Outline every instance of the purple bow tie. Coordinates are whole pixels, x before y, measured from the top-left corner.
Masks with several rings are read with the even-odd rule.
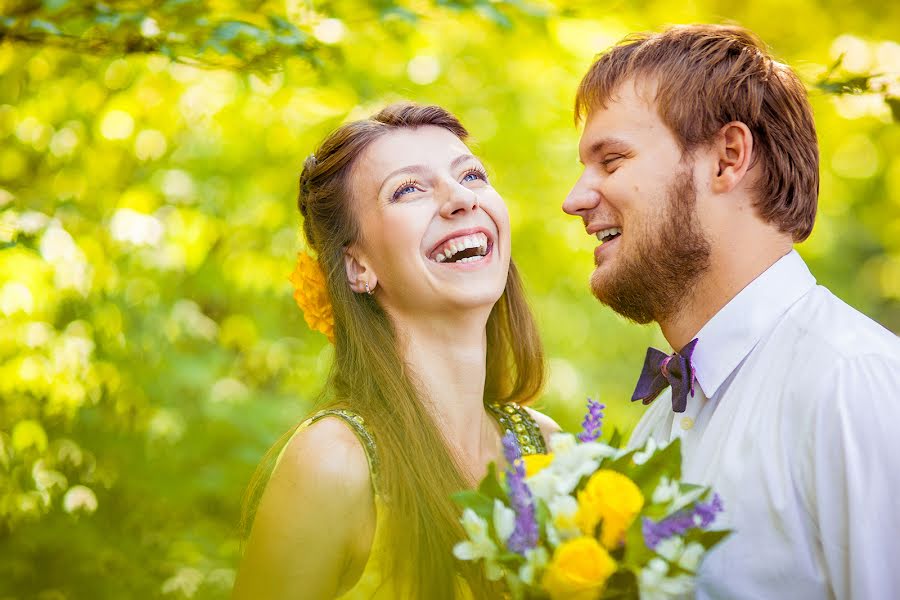
[[[690,358],[699,339],[695,338],[690,342],[679,352],[668,355],[654,348],[648,348],[643,369],[632,397],[632,401],[641,400],[645,405],[649,404],[670,384],[672,388],[672,406],[674,412],[680,413],[686,410],[688,392],[693,397],[695,373]]]

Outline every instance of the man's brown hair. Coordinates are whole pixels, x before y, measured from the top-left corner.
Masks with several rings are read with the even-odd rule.
[[[737,26],[709,25],[674,26],[660,33],[631,34],[597,59],[582,80],[577,93],[575,107],[576,120],[581,121],[613,99],[622,84],[630,80],[657,84],[655,102],[661,118],[673,132],[683,151],[688,152],[711,141],[722,126],[733,121],[743,122],[753,134],[753,162],[761,165],[754,204],[762,217],[799,242],[810,236],[816,215],[818,190],[818,148],[812,112],[803,84],[789,67],[773,58],[762,41],[752,32]]]

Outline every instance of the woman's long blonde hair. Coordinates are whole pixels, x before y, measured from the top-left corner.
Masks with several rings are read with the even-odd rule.
[[[440,107],[400,103],[389,106],[368,119],[347,123],[328,136],[306,161],[301,174],[298,204],[308,245],[317,251],[333,308],[335,327],[335,359],[319,405],[324,408],[339,406],[349,408],[363,416],[377,443],[379,469],[376,481],[388,507],[388,547],[398,551],[387,559],[391,576],[410,587],[407,592],[411,598],[455,598],[458,574],[477,592],[488,588],[479,571],[454,559],[451,547],[464,536],[458,521],[459,512],[450,495],[469,485],[438,426],[424,405],[422,393],[406,369],[391,320],[372,295],[354,293],[349,286],[344,265],[344,250],[358,239],[360,229],[353,211],[350,180],[354,162],[373,141],[394,130],[427,126],[443,127],[464,141],[468,134],[456,117]],[[484,403],[528,402],[541,391],[544,375],[543,348],[515,266],[511,260],[505,291],[491,311],[487,324],[487,357]],[[277,454],[290,437],[289,431],[269,452],[252,479],[245,501],[244,534],[249,533],[249,524]]]

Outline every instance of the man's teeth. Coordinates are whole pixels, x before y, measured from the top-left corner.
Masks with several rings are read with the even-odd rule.
[[[447,242],[437,250],[434,256],[435,262],[444,262],[448,261],[457,254],[465,250],[474,249],[478,249],[478,255],[464,258],[454,261],[459,263],[468,262],[473,262],[482,258],[487,254],[488,242],[487,235],[481,232],[453,239]]]
[[[602,242],[607,241],[607,238],[612,236],[621,234],[622,230],[618,227],[614,227],[606,229],[597,232],[596,235],[597,239]]]

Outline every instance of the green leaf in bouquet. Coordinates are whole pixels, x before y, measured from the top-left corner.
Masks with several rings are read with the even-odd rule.
[[[488,466],[488,471],[486,475],[479,485],[478,491],[485,496],[489,498],[496,498],[508,504],[506,492],[500,483],[495,462],[491,462]]]
[[[541,537],[545,538],[547,523],[551,521],[552,517],[548,507],[543,499],[534,497],[535,517]]]
[[[465,490],[452,494],[451,499],[463,508],[470,508],[480,517],[489,523],[493,522],[494,499],[474,490]]]
[[[512,569],[517,570],[519,566],[525,562],[525,558],[521,555],[510,551],[501,551],[495,558],[496,561],[508,567],[512,566]]]
[[[629,475],[645,496],[649,500],[663,476],[673,480],[679,480],[681,476],[681,440],[677,438],[664,448],[658,450],[653,454],[642,464],[638,465],[633,462],[633,452],[619,460],[627,458],[631,464],[629,469],[622,472]]]
[[[647,547],[643,536],[642,525],[642,519],[645,515],[642,513],[633,522],[626,532],[625,543],[625,554],[621,562],[625,566],[638,571],[654,557],[655,553]]]
[[[621,433],[618,428],[615,428],[609,440],[608,445],[612,447],[617,449],[621,446],[623,441],[623,437]]]
[[[651,519],[654,521],[659,521],[672,514],[673,514],[669,507],[669,503],[653,504],[651,503],[646,505],[642,513],[642,517],[646,517]]]
[[[707,530],[695,529],[688,532],[685,537],[686,542],[690,542],[694,541],[698,542],[708,550],[719,544],[734,531],[730,530]]]
[[[630,477],[631,478],[636,465],[633,460],[633,457],[637,450],[633,450],[619,457],[604,465],[603,468],[614,470]]]
[[[601,600],[639,600],[639,589],[637,579],[633,570],[626,568],[621,568],[609,578],[601,596]]]

